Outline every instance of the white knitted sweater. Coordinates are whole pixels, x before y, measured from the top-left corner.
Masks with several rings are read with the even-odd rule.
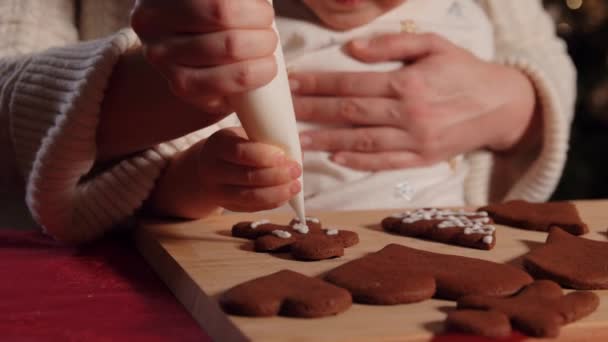
[[[167,160],[175,153],[188,147],[201,136],[194,134],[144,151],[100,172],[92,173],[96,153],[95,134],[104,90],[117,60],[127,49],[138,43],[136,36],[127,26],[131,0],[0,0],[0,189],[25,196],[27,205],[35,220],[50,234],[65,240],[80,241],[92,239],[133,215],[150,193]],[[521,69],[534,82],[543,119],[543,146],[534,158],[514,156],[511,165],[519,176],[509,181],[507,192],[491,199],[495,156],[485,150],[468,155],[472,166],[466,187],[467,202],[475,205],[508,198],[522,198],[534,201],[545,201],[556,187],[565,162],[575,94],[575,73],[562,41],[555,37],[552,21],[542,8],[540,0],[481,0],[495,27],[497,61]]]

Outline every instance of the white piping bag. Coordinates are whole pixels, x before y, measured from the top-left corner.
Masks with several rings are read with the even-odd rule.
[[[302,164],[302,155],[294,108],[287,75],[281,44],[279,43],[275,53],[278,70],[276,77],[268,84],[258,89],[231,97],[229,101],[235,110],[244,129],[251,140],[275,145],[283,149],[288,157]],[[291,199],[289,203],[302,223],[306,223],[303,189]],[[300,181],[303,187],[303,180],[301,176]],[[276,31],[276,25],[272,25]],[[268,0],[271,4],[273,0]]]

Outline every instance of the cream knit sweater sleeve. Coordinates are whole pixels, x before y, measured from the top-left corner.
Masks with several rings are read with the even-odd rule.
[[[546,201],[555,189],[562,173],[566,160],[571,122],[573,118],[576,89],[576,76],[575,69],[568,55],[564,42],[556,36],[554,22],[544,10],[540,0],[485,0],[481,2],[489,14],[494,25],[498,62],[517,68],[526,74],[532,81],[536,89],[538,106],[542,120],[542,143],[535,155],[529,156],[515,155],[500,166],[496,161],[499,157],[488,152],[481,151],[471,154],[472,170],[467,181],[467,200],[470,204],[477,205],[495,201],[519,198],[534,201]],[[493,179],[493,175],[504,174],[494,169],[498,167],[506,167],[510,169],[511,177],[506,179]],[[496,184],[508,182],[503,193],[495,191]]]
[[[11,161],[16,160],[17,167],[26,183],[26,200],[33,217],[48,233],[61,240],[72,242],[80,242],[96,238],[133,214],[148,196],[168,158],[177,151],[190,146],[198,137],[194,135],[161,145],[124,160],[100,172],[92,172],[96,153],[95,134],[105,88],[115,63],[124,52],[138,42],[134,32],[126,29],[106,38],[79,43],[75,20],[74,2],[69,0],[0,0],[0,122],[2,131],[0,145],[13,147],[10,152],[2,149],[0,173],[11,169]]]

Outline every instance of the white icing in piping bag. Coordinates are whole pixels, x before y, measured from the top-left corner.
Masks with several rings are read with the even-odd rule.
[[[302,164],[302,155],[294,109],[282,50],[280,42],[275,52],[278,69],[277,76],[268,84],[262,87],[246,93],[231,97],[230,101],[236,112],[250,140],[271,144],[282,148],[289,157]],[[306,222],[303,189],[288,202],[294,210],[301,222]],[[303,187],[303,180],[300,176],[300,181]],[[273,0],[268,0],[271,4]]]

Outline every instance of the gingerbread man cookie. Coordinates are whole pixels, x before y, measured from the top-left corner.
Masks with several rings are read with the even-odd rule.
[[[465,257],[440,254],[414,249],[395,244],[391,244],[378,251],[344,264],[328,272],[325,277],[327,281],[349,290],[356,302],[362,303],[386,305],[416,302],[428,299],[432,297],[454,300],[462,296],[474,294],[496,296],[513,294],[533,280],[528,274],[514,266]]]
[[[232,236],[255,240],[254,249],[259,252],[290,252],[294,259],[301,260],[320,260],[342,256],[345,248],[353,246],[359,242],[358,235],[354,232],[346,230],[330,229],[323,229],[319,220],[315,218],[308,218],[305,225],[295,218],[286,226],[274,224],[266,220],[251,222],[240,222],[232,227]]]
[[[454,210],[446,209],[424,208],[393,215],[384,219],[381,224],[385,230],[402,235],[413,237],[418,237],[440,242],[474,248],[488,250],[493,248],[496,243],[495,228],[492,224],[492,220],[488,216],[487,212],[468,212],[464,210]]]
[[[577,235],[581,235],[588,232],[588,226],[582,221],[574,204],[566,202],[533,203],[521,200],[513,200],[503,203],[494,204],[479,208],[478,210],[488,212],[490,216],[496,223],[523,229],[542,231],[548,232],[552,226],[558,226],[572,234]]]
[[[561,326],[585,317],[595,311],[599,305],[599,298],[595,293],[582,291],[574,292],[564,295],[559,285],[551,281],[544,280],[535,282],[522,290],[518,294],[508,297],[497,297],[475,295],[463,297],[458,300],[458,310],[448,313],[446,324],[446,331],[470,333],[492,337],[503,337],[511,335],[512,326],[528,335],[538,337],[557,337]]]
[[[231,314],[247,316],[271,316],[278,315],[311,318],[338,314],[348,309],[353,302],[349,292],[317,278],[310,277],[288,270],[284,270],[276,273],[249,281],[236,286],[225,292],[220,299],[220,304],[225,311]]]
[[[600,289],[608,289],[608,242],[595,241],[571,235],[559,228],[553,227],[550,232],[545,244],[532,250],[524,258],[524,267],[536,278],[552,280],[566,287],[585,290]]]

